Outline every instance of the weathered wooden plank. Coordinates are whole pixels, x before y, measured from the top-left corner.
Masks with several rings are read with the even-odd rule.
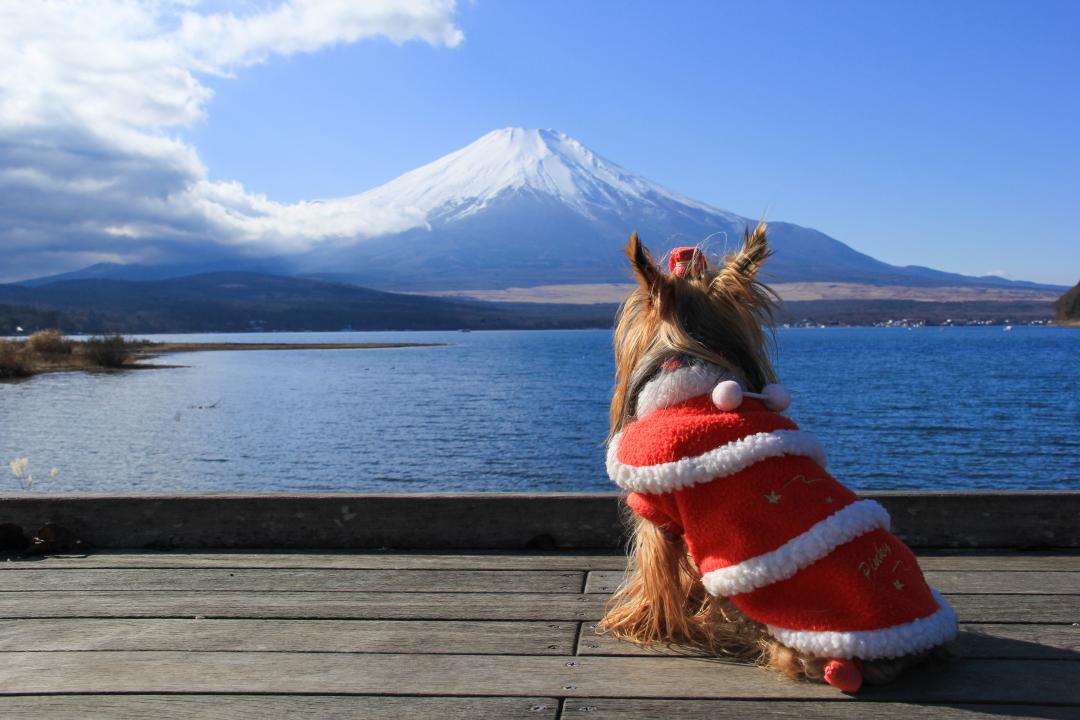
[[[149,617],[299,618],[350,619],[527,620],[578,621],[599,616],[605,596],[598,595],[527,593],[472,593],[250,592],[210,593],[202,592],[133,592],[112,591],[78,593],[56,592],[0,593],[0,618]]]
[[[1080,572],[1080,554],[1074,550],[1052,551],[1020,551],[1005,549],[983,550],[945,550],[921,549],[918,554],[921,567],[928,571],[972,571],[991,572],[1014,571],[1067,571]]]
[[[108,591],[75,593],[55,592],[0,593],[0,618],[95,617],[213,617],[365,619],[591,620],[599,618],[608,594],[506,593],[256,592],[205,593]],[[990,623],[1080,623],[1080,595],[976,595],[946,594],[962,621]]]
[[[460,621],[200,619],[58,618],[42,619],[0,620],[0,651],[170,650],[179,651],[327,652],[391,653],[573,655],[577,622]]]
[[[264,720],[268,718],[358,720],[400,720],[404,718],[419,720],[474,720],[478,718],[505,718],[509,720],[542,720],[556,718],[559,700],[552,698],[433,697],[316,696],[144,695],[93,695],[59,696],[33,696],[0,696],[0,717],[16,720],[47,718],[51,720],[141,720],[157,717],[185,720]]]
[[[971,548],[1049,548],[1080,547],[1080,492],[1021,492],[999,491],[902,492],[871,492],[864,495],[882,503],[890,513],[892,530],[911,547]]]
[[[205,550],[182,551],[100,550],[86,555],[57,555],[31,559],[0,562],[0,571],[38,567],[53,569],[80,568],[168,568],[339,569],[488,570],[602,570],[621,571],[625,565],[625,557],[621,552],[585,553],[571,551],[544,553],[514,551],[459,553],[311,551],[305,552]],[[1009,572],[1014,571],[1080,571],[1080,555],[1074,551],[1053,551],[1021,552],[1006,550],[923,550],[919,555],[920,566],[929,571]]]
[[[1023,595],[1001,594],[944,594],[956,612],[961,621],[971,623],[1066,623],[1080,622],[1080,595]],[[605,601],[610,595],[602,593],[587,595]],[[588,621],[596,620],[599,616]]]
[[[926,575],[929,582],[943,593],[1048,594],[1080,594],[1080,572],[1057,571],[983,572],[927,570]],[[612,593],[621,581],[624,574],[617,571],[589,571],[585,588],[585,592]]]
[[[0,563],[0,571],[40,567],[51,569],[130,568],[243,568],[262,569],[449,570],[589,570],[596,569],[621,570],[625,565],[625,556],[617,551],[586,554],[573,551],[542,553],[516,551],[461,553],[310,551],[304,552],[204,550],[182,551],[99,550],[85,555],[52,555],[41,558],[15,559]]]
[[[1021,595],[999,594],[946,594],[945,595],[961,621],[987,623],[1071,623],[1080,621],[1080,595]]]
[[[683,658],[650,658],[518,656],[301,653],[258,653],[93,652],[9,653],[0,654],[0,694],[144,692],[223,693],[445,695],[607,697],[657,697],[835,699],[838,694],[826,685],[783,680],[756,668]],[[964,660],[941,666],[911,670],[890,686],[865,688],[860,697],[867,700],[918,702],[963,702],[1080,704],[1080,663],[1069,661]]]
[[[617,495],[605,493],[315,494],[200,494],[120,496],[67,494],[10,494],[0,496],[4,519],[30,529],[51,520],[65,526],[97,548],[357,548],[508,549],[572,547],[616,547],[622,534]]]
[[[871,705],[854,702],[782,702],[727,700],[576,698],[566,702],[561,718],[591,720],[741,720],[764,717],[779,720],[864,720],[870,717],[881,720],[1004,720],[1010,718],[1038,718],[1046,720],[1075,720],[1079,710],[1075,707],[1055,707],[1028,705],[955,704],[951,705],[878,702]]]
[[[0,496],[4,519],[30,529],[50,520],[66,526],[96,547],[349,548],[601,548],[616,548],[624,536],[617,493],[329,494],[201,494],[124,496],[26,493]],[[893,516],[893,529],[914,547],[1080,547],[1080,492],[960,492],[877,492],[865,494],[884,504]]]
[[[953,652],[959,657],[984,658],[1051,659],[1063,659],[1080,660],[1080,623],[1064,624],[990,624],[973,623],[962,625],[960,633]]]
[[[53,572],[43,565],[39,568],[4,571],[0,584],[0,592],[68,591],[74,592],[115,590],[245,592],[274,591],[312,591],[429,592],[552,593],[580,592],[584,574],[577,571],[524,571],[418,570],[270,569],[73,569]]]
[[[961,625],[961,632],[951,651],[957,658],[1040,659],[1080,660],[1080,625],[1062,624],[1000,624],[966,623]],[[595,623],[584,623],[578,645],[578,655],[646,656],[684,656],[697,654],[690,649],[674,646],[641,647],[632,643],[619,641],[609,636],[595,634]]]

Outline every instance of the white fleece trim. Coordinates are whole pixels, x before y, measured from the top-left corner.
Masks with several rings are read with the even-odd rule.
[[[704,586],[708,592],[716,596],[727,597],[744,593],[790,578],[798,572],[830,554],[836,548],[872,530],[880,528],[889,529],[890,519],[888,512],[877,501],[862,499],[852,503],[819,522],[778,548],[733,565],[708,572],[703,577]]]
[[[626,490],[649,493],[663,493],[733,474],[763,460],[784,455],[808,456],[824,468],[826,462],[824,449],[813,434],[799,430],[777,430],[749,435],[695,456],[685,457],[675,461],[646,466],[635,466],[624,464],[617,459],[618,448],[622,433],[616,435],[608,446],[606,466],[610,479]]]
[[[693,364],[669,371],[663,371],[655,378],[647,383],[638,393],[635,409],[635,417],[640,418],[660,409],[676,405],[695,397],[711,393],[716,384],[730,375],[717,366],[702,364]]]
[[[780,642],[794,649],[820,657],[840,659],[859,658],[865,660],[900,657],[933,648],[955,639],[957,632],[957,621],[953,610],[936,589],[930,588],[940,609],[930,615],[910,622],[878,630],[841,632],[829,631],[803,631],[767,626],[768,632]]]

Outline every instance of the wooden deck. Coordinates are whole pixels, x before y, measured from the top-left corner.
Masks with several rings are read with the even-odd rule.
[[[387,552],[117,551],[0,563],[0,718],[193,718],[566,718],[585,719],[796,718],[1080,718],[1080,551],[922,551],[922,562],[930,578],[954,604],[963,625],[953,661],[911,672],[892,686],[866,689],[853,699],[825,686],[784,680],[752,667],[687,656],[673,650],[647,652],[594,635],[594,624],[624,562],[619,553],[491,551],[459,554]]]

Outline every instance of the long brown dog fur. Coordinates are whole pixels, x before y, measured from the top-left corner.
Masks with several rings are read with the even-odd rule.
[[[770,253],[765,225],[761,222],[751,231],[747,228],[740,249],[711,270],[692,263],[683,277],[665,274],[634,232],[625,249],[638,285],[620,309],[614,336],[616,375],[610,410],[610,439],[633,418],[636,394],[671,356],[690,356],[727,369],[748,390],[757,391],[777,379],[770,360],[775,294],[756,277]],[[825,659],[802,653],[782,645],[766,633],[764,626],[743,616],[729,600],[708,595],[683,539],[629,513],[628,519],[632,532],[626,577],[607,604],[598,631],[643,645],[678,644],[712,655],[753,662],[791,677],[822,680]],[[923,656],[864,663],[864,679],[871,683],[889,682],[905,667]]]

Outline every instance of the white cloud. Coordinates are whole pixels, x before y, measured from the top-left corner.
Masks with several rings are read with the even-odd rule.
[[[452,47],[462,42],[462,33],[453,23],[453,0],[296,0],[244,8],[245,12],[206,11],[202,3],[179,0],[21,1],[0,5],[0,263],[0,282],[46,271],[69,269],[87,257],[140,260],[167,258],[178,247],[256,246],[260,252],[300,250],[328,237],[361,236],[379,227],[379,217],[363,217],[316,203],[284,205],[245,191],[238,183],[210,182],[196,150],[176,137],[177,131],[202,117],[212,92],[199,81],[204,74],[228,75],[272,58],[380,36],[399,44],[411,40]]]
[[[213,68],[253,64],[265,60],[269,55],[311,51],[338,42],[352,42],[380,34],[398,43],[417,38],[433,44],[456,45],[462,40],[462,33],[448,20],[454,4],[413,0],[393,0],[389,2],[308,1],[288,3],[260,15],[240,18],[230,14],[204,15],[185,13],[177,34],[196,57]]]

